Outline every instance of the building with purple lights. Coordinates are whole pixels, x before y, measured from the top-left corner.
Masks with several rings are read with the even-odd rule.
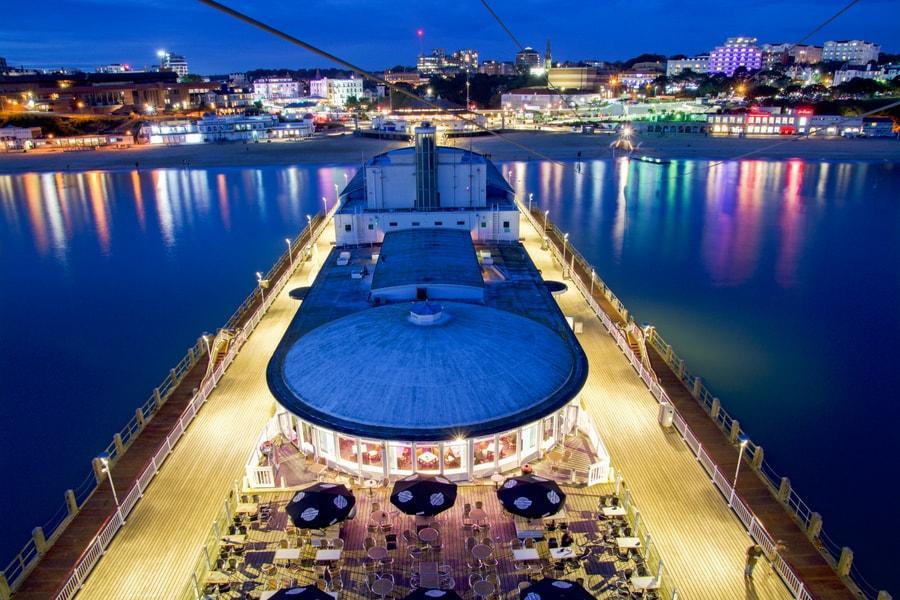
[[[757,43],[757,38],[749,37],[729,37],[724,46],[718,46],[710,52],[708,73],[722,73],[730,77],[738,67],[743,67],[749,70],[759,70],[762,65],[762,53]]]

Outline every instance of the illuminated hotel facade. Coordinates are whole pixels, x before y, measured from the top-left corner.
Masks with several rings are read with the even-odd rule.
[[[719,46],[710,51],[708,73],[721,73],[730,77],[738,68],[742,67],[750,71],[759,70],[762,65],[762,51],[757,45],[757,38],[751,37],[729,37],[723,46]]]

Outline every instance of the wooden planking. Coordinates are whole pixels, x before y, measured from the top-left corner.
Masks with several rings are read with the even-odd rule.
[[[79,597],[97,599],[116,597],[165,599],[176,597],[188,580],[198,552],[228,491],[242,474],[243,466],[259,433],[272,412],[274,404],[265,380],[265,370],[272,351],[298,308],[298,302],[288,297],[289,290],[300,285],[308,285],[322,259],[328,255],[333,238],[330,228],[318,242],[318,253],[312,266],[304,265],[296,272],[262,320],[170,456],[89,578]]]
[[[760,564],[751,583],[743,578],[745,552],[751,541],[676,431],[663,432],[655,420],[659,406],[577,290],[571,289],[557,298],[564,313],[583,323],[583,331],[579,339],[589,359],[590,371],[582,396],[611,456],[613,467],[620,471],[630,488],[665,565],[683,598],[734,598],[753,595],[759,598],[789,598],[790,594],[777,575],[767,564]],[[529,253],[546,279],[562,279],[561,272],[548,251],[540,250],[540,240],[526,220],[521,227]]]

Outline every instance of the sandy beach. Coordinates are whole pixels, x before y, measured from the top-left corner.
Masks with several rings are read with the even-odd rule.
[[[9,174],[29,172],[106,170],[141,168],[223,167],[305,164],[337,164],[358,163],[374,154],[405,145],[401,142],[357,137],[348,134],[294,142],[250,143],[178,146],[138,146],[128,149],[110,149],[70,152],[37,152],[0,154],[0,172]],[[634,154],[670,159],[706,159],[719,160],[743,158],[767,159],[858,160],[900,162],[900,141],[893,139],[756,139],[710,138],[697,136],[661,137],[650,136],[634,140],[640,145]],[[490,155],[494,160],[540,160],[540,155],[556,159],[595,158],[608,158],[612,156],[610,136],[547,132],[512,132],[500,137],[493,136],[458,139],[453,143]],[[535,154],[515,144],[520,144],[539,153]]]

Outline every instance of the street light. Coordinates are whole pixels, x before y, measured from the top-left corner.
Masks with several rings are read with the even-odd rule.
[[[564,273],[565,269],[565,261],[566,251],[567,241],[569,234],[565,233],[563,237],[563,243],[564,241],[562,257],[562,262],[561,266],[563,270]]]
[[[311,215],[307,214],[306,217],[308,225],[308,227],[311,227]]]
[[[327,204],[327,199],[324,195],[322,198],[325,212],[326,216],[328,211]]]
[[[116,507],[117,512],[124,525],[124,518],[121,513],[121,509],[114,484],[111,475],[111,470],[109,464],[109,456],[107,453],[103,453],[98,457],[102,466],[102,471],[106,473],[110,486]]]
[[[544,220],[543,231],[546,232],[547,226],[547,220],[548,218],[549,210],[545,210],[544,213]]]
[[[595,271],[593,267],[591,270],[590,295],[590,296],[593,300],[593,289],[595,277]]]
[[[293,260],[291,248],[291,241],[289,238],[285,238],[285,241],[287,245],[288,249],[288,254],[290,262],[290,266],[293,267]]]
[[[533,196],[533,193],[529,193],[529,203],[528,207],[529,209],[529,213],[531,212]]]
[[[729,507],[731,507],[733,502],[734,497],[736,493],[736,487],[742,461],[742,456],[749,441],[746,437],[740,440],[740,446],[737,464],[731,492],[729,499]]]

